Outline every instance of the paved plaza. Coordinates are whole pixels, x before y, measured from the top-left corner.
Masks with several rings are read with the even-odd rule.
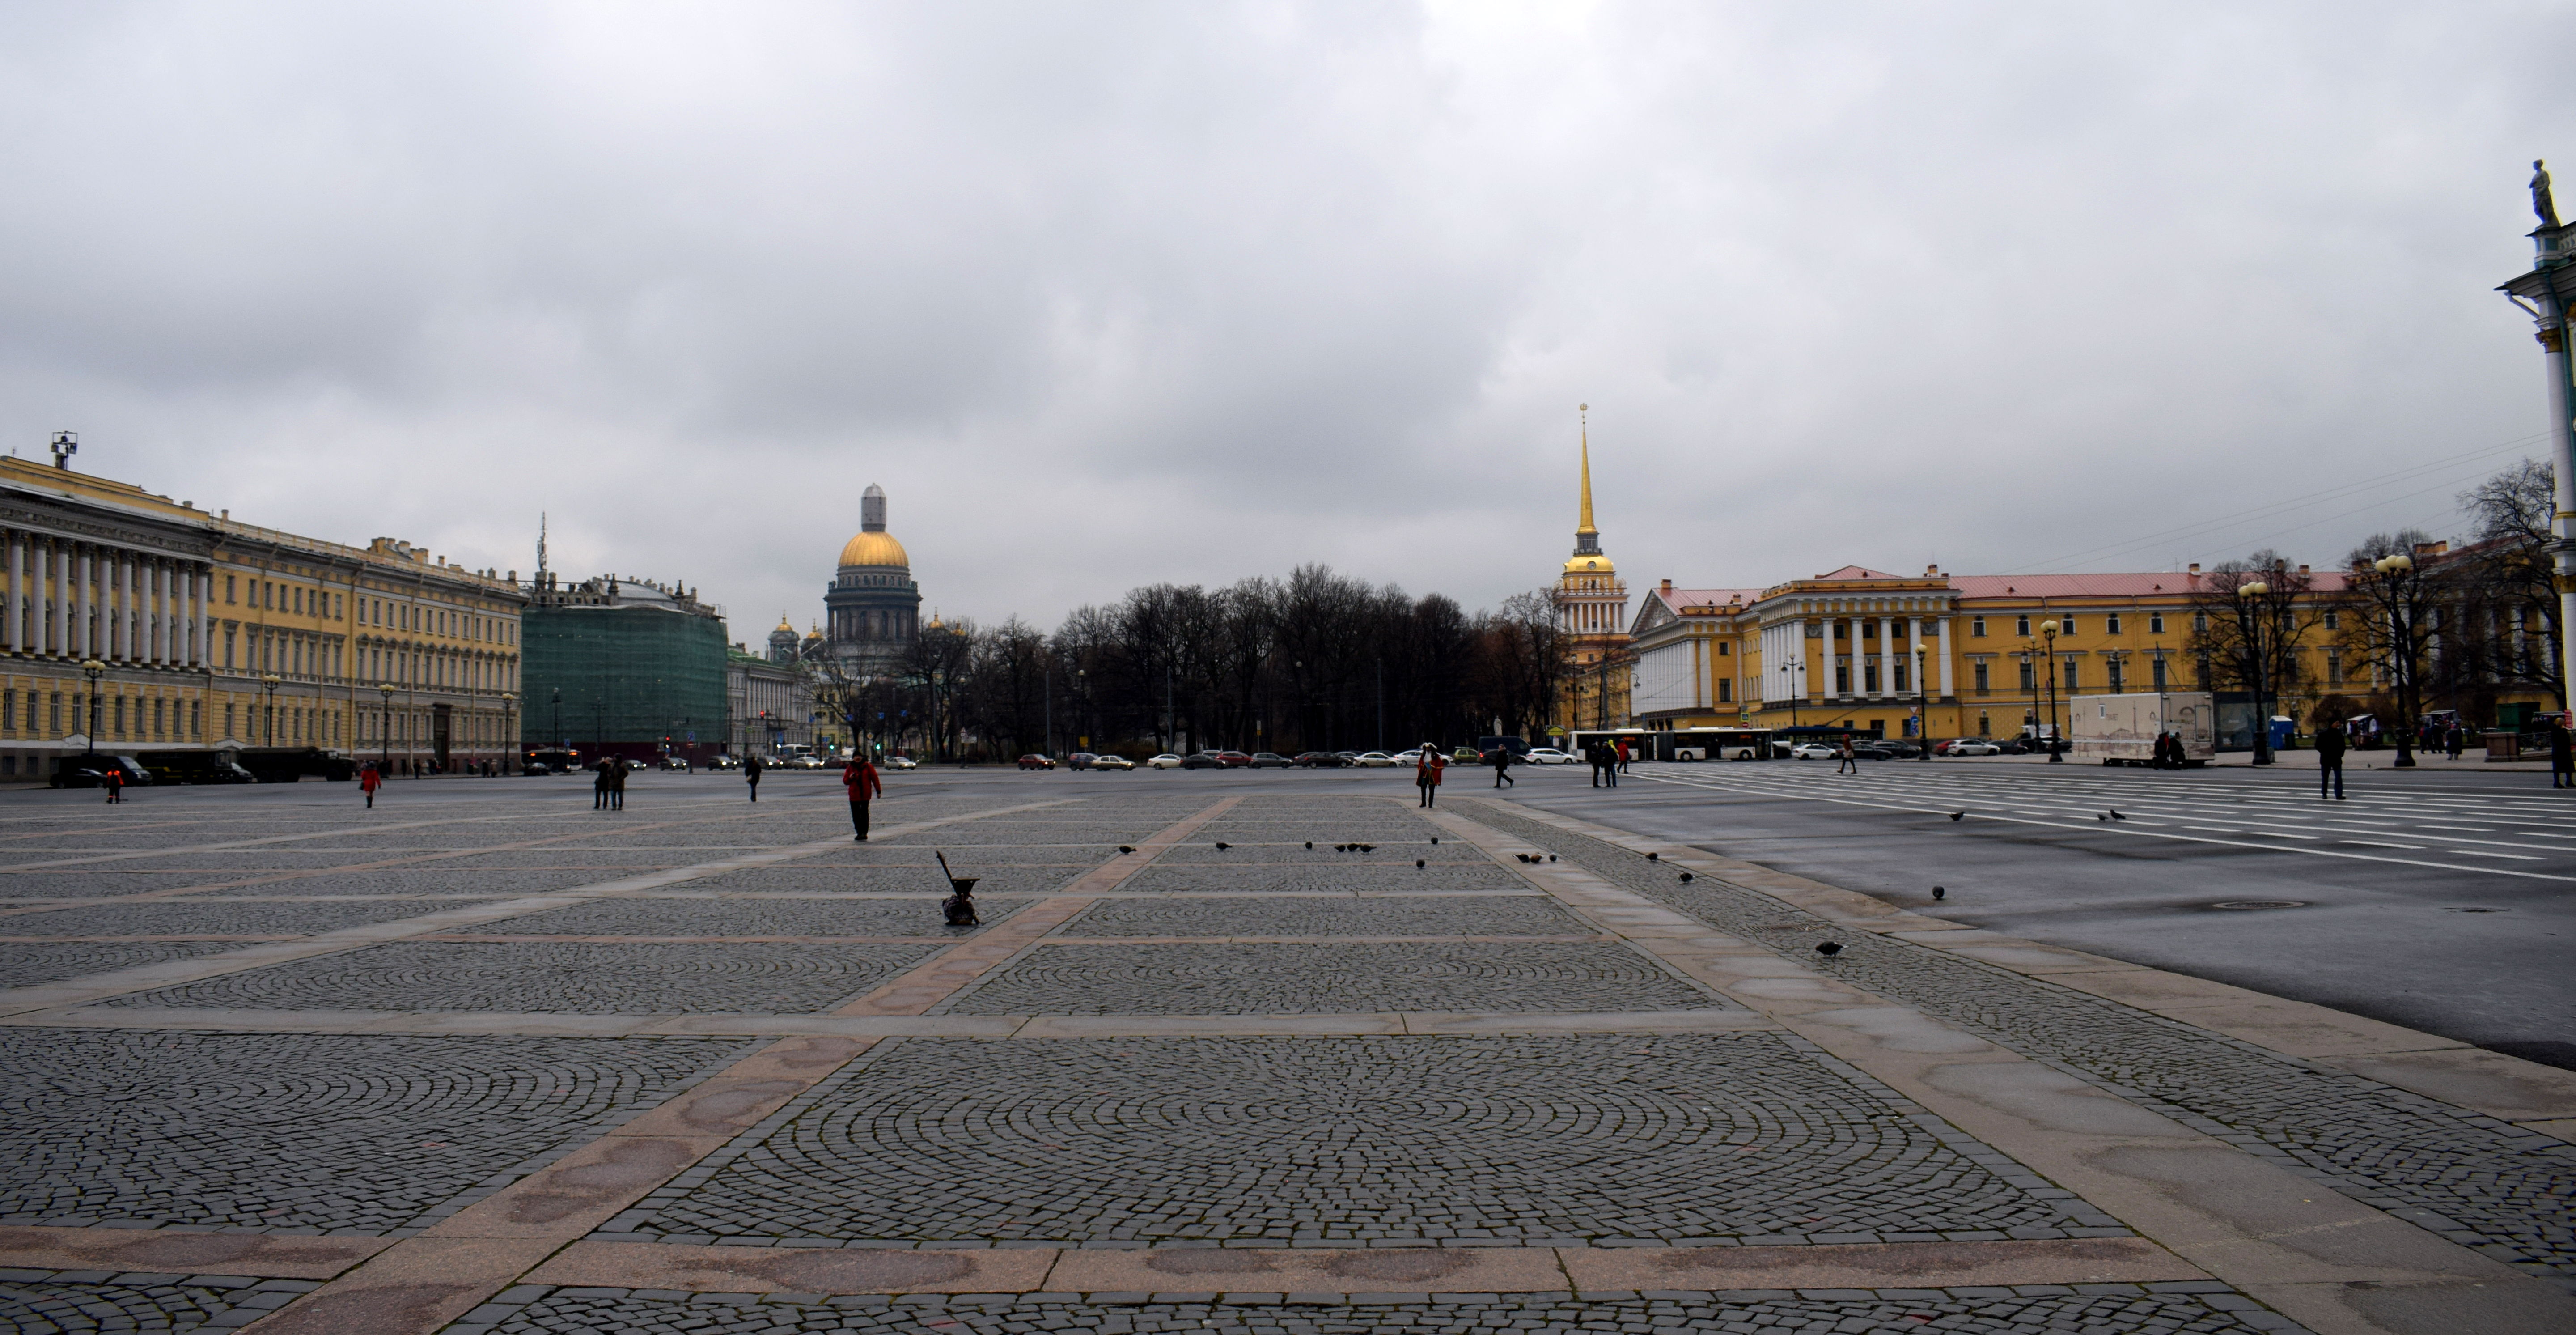
[[[1535,775],[1503,796],[1458,784],[1432,812],[1384,773],[1077,775],[925,770],[893,777],[863,846],[828,776],[773,775],[756,806],[725,776],[638,775],[623,813],[589,811],[587,786],[533,779],[398,782],[367,812],[348,785],[148,790],[116,808],[79,793],[0,796],[0,1331],[538,1332],[1139,1331],[2529,1332],[2576,1331],[2576,1076],[2386,1022],[2024,938],[1609,823],[1579,775]],[[979,881],[980,926],[944,926],[937,854]]]

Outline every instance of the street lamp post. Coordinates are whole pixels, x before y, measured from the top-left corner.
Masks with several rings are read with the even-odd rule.
[[[397,688],[391,682],[379,682],[378,687],[382,702],[379,720],[380,746],[380,774],[390,776],[390,701]]]
[[[1916,633],[1916,643],[1913,650],[1915,681],[1918,698],[1918,761],[1928,762],[1931,757],[1929,714],[1930,697],[1924,677],[1925,653],[1920,643],[1920,629]]]
[[[500,698],[505,711],[504,742],[510,749],[504,756],[502,773],[506,774],[510,772],[508,767],[510,758],[515,758],[518,752],[518,737],[514,723],[517,698],[514,693],[504,692]]]
[[[2054,618],[2043,620],[2040,627],[2043,644],[2042,658],[2047,678],[2049,712],[2048,723],[2048,750],[2049,764],[2063,763],[2062,742],[2058,726],[2057,696],[2058,692],[2058,668],[2053,649],[2054,640],[2060,629],[2060,623]]]
[[[552,721],[552,738],[556,743],[557,749],[570,749],[562,735],[560,715],[561,709],[561,689],[551,687]]]
[[[108,666],[102,661],[94,658],[83,661],[80,665],[88,680],[91,718],[87,731],[85,759],[94,759],[96,749],[95,742],[101,719],[99,688],[99,683]]]
[[[273,749],[276,744],[276,712],[275,697],[283,678],[273,673],[264,675],[259,680],[266,695],[266,719],[267,745]]]
[[[1799,726],[1798,709],[1803,697],[1805,681],[1803,659],[1792,658],[1782,662],[1778,667],[1784,682],[1783,689],[1788,698],[1792,714],[1792,728]]]
[[[2266,618],[2266,608],[2258,601],[2249,603],[2240,601],[2240,624],[2245,627],[2250,638],[2250,683],[2254,697],[2255,729],[2253,764],[2260,766],[2274,763],[2269,741],[2269,713],[2266,701],[2267,663],[2263,646],[2263,624]],[[2235,590],[2240,600],[2259,600],[2269,593],[2268,582],[2258,580],[2239,584]]]

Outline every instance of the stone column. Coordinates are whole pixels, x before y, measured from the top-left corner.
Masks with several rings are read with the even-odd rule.
[[[1939,666],[1939,695],[1945,699],[1955,699],[1952,635],[1952,617],[1943,616],[1937,619]]]
[[[1895,660],[1892,639],[1893,618],[1881,615],[1878,620],[1878,653],[1875,657],[1879,664],[1878,691],[1873,694],[1884,695],[1893,694],[1894,685],[1892,673]]]
[[[14,531],[8,535],[9,570],[6,600],[7,648],[13,652],[22,652],[26,649],[23,618],[26,608],[26,588],[25,535]]]
[[[35,551],[34,611],[35,617],[35,649],[40,654],[55,655],[61,642],[57,629],[59,603],[53,577],[54,545],[50,538],[38,539]]]
[[[114,651],[119,658],[129,661],[138,661],[143,657],[136,637],[139,627],[136,564],[132,553],[120,552],[115,555],[111,578],[114,603],[113,624]]]
[[[95,658],[98,626],[96,595],[97,556],[95,550],[83,546],[76,555],[77,581],[74,634],[72,644],[74,656],[84,659]]]

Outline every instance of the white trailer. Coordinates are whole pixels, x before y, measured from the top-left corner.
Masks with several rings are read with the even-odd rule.
[[[2153,763],[2155,738],[2169,731],[2181,739],[2184,764],[2199,767],[2215,757],[2215,713],[2213,697],[2207,692],[2149,692],[2072,697],[2068,731],[2073,757],[2098,759],[2105,765],[2147,765]]]

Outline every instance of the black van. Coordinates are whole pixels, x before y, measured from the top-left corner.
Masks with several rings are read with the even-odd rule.
[[[59,756],[49,786],[56,788],[92,788],[102,786],[109,772],[121,772],[125,786],[148,786],[154,782],[153,773],[134,758],[101,753],[92,755]]]

